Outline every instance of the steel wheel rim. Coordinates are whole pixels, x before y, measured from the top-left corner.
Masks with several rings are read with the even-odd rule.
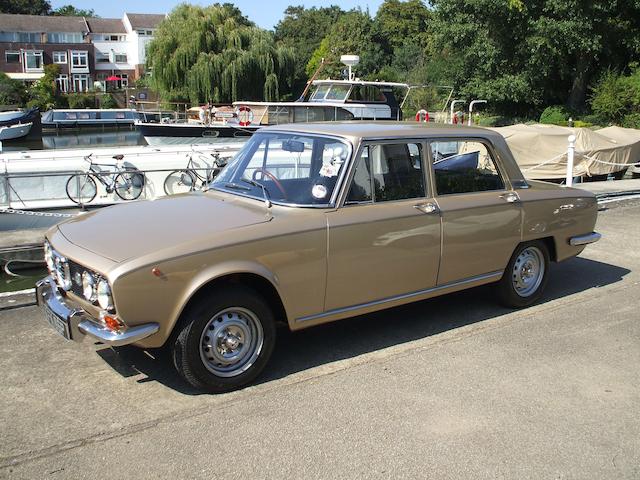
[[[538,289],[544,276],[545,268],[544,256],[540,249],[536,247],[527,247],[521,252],[515,260],[512,272],[512,280],[514,289],[517,294],[522,297],[528,297],[534,294]]]
[[[257,316],[249,310],[241,307],[230,307],[215,314],[206,324],[200,337],[199,347],[201,359],[207,370],[220,377],[231,377],[239,375],[246,371],[255,363],[261,352],[264,342],[264,334],[262,326]]]

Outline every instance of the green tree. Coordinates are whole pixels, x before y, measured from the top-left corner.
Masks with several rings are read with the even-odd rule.
[[[276,100],[291,86],[294,69],[294,55],[291,47],[277,46],[271,33],[254,26],[233,4],[216,4],[206,7],[183,4],[175,8],[160,25],[154,39],[147,48],[147,67],[153,71],[152,84],[166,100],[190,99],[193,103],[211,100],[217,102],[244,99],[259,99]]]
[[[60,66],[56,64],[49,64],[44,66],[44,76],[32,84],[28,91],[28,95],[30,99],[27,104],[29,107],[36,106],[42,111],[45,111],[55,106],[56,102],[56,93],[57,93],[55,80],[60,72]]]
[[[426,44],[428,25],[431,15],[431,13],[422,0],[409,0],[405,1],[397,0],[385,0],[381,5],[378,10],[374,20],[375,27],[381,38],[390,48],[392,52],[397,48],[407,44],[412,44],[424,46]]]
[[[71,16],[94,17],[98,17],[93,9],[79,9],[73,6],[68,4],[60,7],[52,11],[50,15],[57,16]]]
[[[26,91],[23,83],[19,81],[10,78],[4,73],[0,73],[0,105],[6,106],[9,105],[23,105],[26,95]]]
[[[0,0],[0,13],[19,14],[44,15],[48,15],[51,10],[51,3],[47,0]]]
[[[339,18],[313,54],[306,67],[306,73],[311,76],[320,64],[322,57],[328,63],[323,72],[333,77],[339,77],[345,68],[340,62],[341,55],[352,54],[360,56],[360,64],[355,68],[361,77],[374,75],[386,63],[383,49],[375,35],[373,21],[367,12],[359,10],[351,10]]]
[[[338,19],[345,13],[339,6],[334,5],[320,8],[313,7],[308,9],[302,6],[289,6],[284,13],[284,17],[275,27],[275,40],[285,46],[292,48],[295,54],[294,93],[302,89],[308,78],[305,67],[327,33]]]

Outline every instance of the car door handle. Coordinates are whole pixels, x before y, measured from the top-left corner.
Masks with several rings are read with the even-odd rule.
[[[435,203],[431,202],[426,202],[428,203],[425,203],[414,205],[414,207],[423,213],[428,214],[438,214],[440,211],[438,207]]]
[[[508,192],[507,193],[500,195],[500,198],[509,203],[516,203],[520,202],[520,199],[516,192]]]

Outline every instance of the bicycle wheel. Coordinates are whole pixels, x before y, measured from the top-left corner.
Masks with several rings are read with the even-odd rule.
[[[171,195],[189,192],[194,190],[196,185],[196,180],[192,172],[188,170],[177,170],[170,173],[166,178],[164,182],[164,190],[167,195]]]
[[[66,191],[70,200],[77,204],[86,204],[91,202],[97,195],[97,188],[96,183],[92,176],[88,174],[78,174],[70,177],[66,184]]]
[[[141,196],[145,183],[145,178],[142,173],[135,171],[120,172],[115,178],[114,183],[114,190],[119,197],[124,200],[134,200]]]

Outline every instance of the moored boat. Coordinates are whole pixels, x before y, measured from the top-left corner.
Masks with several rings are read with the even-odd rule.
[[[4,126],[0,126],[0,141],[5,141],[14,139],[21,138],[29,134],[30,131],[33,124],[31,123],[19,123],[14,125]]]
[[[53,109],[46,112],[42,115],[42,125],[43,131],[55,131],[61,129],[85,129],[108,128],[134,128],[134,124],[139,116],[137,111],[133,109]]]

